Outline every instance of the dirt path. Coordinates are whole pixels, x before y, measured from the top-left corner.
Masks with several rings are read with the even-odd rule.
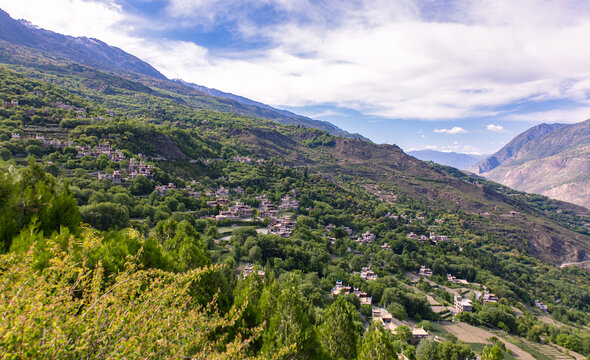
[[[489,338],[496,335],[486,330],[472,326],[468,324],[459,322],[460,323],[445,323],[441,322],[441,324],[447,332],[451,333],[464,342],[473,343],[483,343],[490,344]],[[510,349],[512,355],[517,359],[530,360],[536,360],[533,356],[518,347],[517,346],[498,337],[505,345],[507,349]]]

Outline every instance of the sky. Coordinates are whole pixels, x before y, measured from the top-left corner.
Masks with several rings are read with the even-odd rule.
[[[94,37],[120,48],[148,62],[169,78],[176,78],[239,95],[316,119],[328,121],[350,132],[358,132],[378,143],[397,144],[405,150],[428,149],[490,155],[520,132],[540,123],[574,123],[590,118],[590,0],[200,0],[0,0],[0,7],[14,18],[23,18],[41,27],[68,35]]]

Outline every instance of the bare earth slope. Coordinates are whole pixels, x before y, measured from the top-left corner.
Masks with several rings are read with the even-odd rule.
[[[479,172],[485,177],[510,187],[523,191],[541,194],[553,198],[569,202],[590,208],[590,121],[588,120],[577,124],[565,125],[554,130],[541,137],[536,138],[528,142],[516,153],[498,166],[486,172]]]

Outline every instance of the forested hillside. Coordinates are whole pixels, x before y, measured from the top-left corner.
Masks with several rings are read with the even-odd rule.
[[[467,359],[482,354],[487,358],[551,357],[550,351],[590,354],[590,272],[577,267],[559,267],[559,263],[585,261],[590,250],[585,209],[539,197],[533,197],[463,173],[408,157],[398,147],[333,136],[326,132],[200,108],[196,99],[81,65],[34,61],[35,66],[10,64],[0,69],[0,298],[0,349],[7,358],[101,358],[124,357],[193,358],[384,359],[403,354],[410,359]],[[458,296],[472,301],[471,311],[457,311]],[[473,325],[486,336],[476,341],[465,335]]]

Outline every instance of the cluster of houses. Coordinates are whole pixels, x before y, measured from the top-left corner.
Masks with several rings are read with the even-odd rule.
[[[275,209],[275,205],[270,201],[266,195],[263,195],[256,198],[260,200],[260,204],[259,209],[260,217],[265,218],[276,218],[278,215],[278,211],[279,210]]]
[[[486,290],[482,293],[478,291],[477,291],[473,294],[476,300],[482,299],[481,300],[484,305],[488,303],[497,303],[499,299],[498,298],[495,294],[491,293]]]
[[[252,219],[254,213],[254,209],[249,206],[239,202],[227,208],[229,209],[220,211],[218,215],[214,218],[217,220],[225,220],[223,219],[235,220]]]
[[[346,295],[352,293],[359,298],[361,305],[372,305],[372,298],[365,292],[361,291],[357,288],[352,288],[348,286],[343,285],[341,280],[337,280],[335,286],[335,287],[331,289],[332,296],[336,296],[341,294]]]
[[[407,238],[412,239],[418,240],[422,242],[424,242],[430,240],[434,242],[435,243],[440,242],[438,241],[450,242],[450,238],[448,236],[442,235],[436,235],[434,232],[430,232],[430,236],[428,237],[424,235],[418,235],[412,232],[411,232],[407,234]]]
[[[370,233],[372,232],[366,231],[368,232],[363,233],[360,237],[355,240],[357,243],[362,244],[369,244],[375,240],[376,238],[375,234]]]
[[[26,140],[33,139],[38,140],[42,142],[44,146],[49,146],[60,147],[73,146],[73,141],[62,141],[58,139],[47,139],[43,136],[41,135],[37,135],[33,138],[25,138],[21,137],[21,135],[17,133],[12,133],[11,136],[12,139],[21,140]]]
[[[173,183],[170,183],[166,185],[159,185],[154,188],[159,196],[165,196],[169,191],[174,190],[182,190],[187,191],[189,195],[196,199],[198,199],[201,195],[201,193],[196,191],[193,189],[187,186],[186,187],[182,189],[178,189]]]
[[[351,288],[352,287],[343,285],[342,281],[341,280],[337,280],[335,285],[334,288],[331,289],[331,295],[336,296],[340,294],[350,294],[351,290]]]
[[[208,201],[207,200],[207,205],[214,208],[218,206],[223,207],[223,206],[227,206],[229,205],[229,201],[227,198],[221,197],[219,197],[214,200]]]
[[[365,280],[370,281],[377,280],[378,276],[378,275],[373,272],[370,267],[362,267],[360,274],[360,277]]]
[[[378,307],[373,307],[372,316],[374,322],[382,324],[385,329],[387,329],[393,333],[396,333],[398,327],[405,324],[401,321],[392,316],[388,311],[382,308]],[[415,326],[411,328],[412,334],[412,343],[418,343],[423,339],[428,337],[429,333],[425,329]]]
[[[432,271],[431,269],[426,267],[425,265],[421,265],[419,272],[419,275],[427,278],[431,276],[432,276]]]
[[[255,273],[263,278],[264,278],[265,274],[265,271],[261,269],[255,269],[253,264],[249,264],[248,266],[247,264],[242,272],[243,277],[247,277]]]
[[[458,295],[454,296],[453,312],[456,314],[460,313],[464,311],[471,312],[473,309],[473,305],[472,300],[463,297]],[[473,293],[475,300],[481,300],[484,305],[488,303],[497,303],[499,299],[495,294],[491,293],[486,290],[482,293],[477,291]]]
[[[138,161],[132,157],[129,162],[127,170],[128,178],[123,179],[120,171],[116,170],[112,173],[98,173],[98,179],[103,179],[108,180],[114,183],[121,183],[122,180],[132,180],[140,175],[150,179],[153,177],[152,172],[154,166],[146,164],[142,160]],[[176,188],[171,182],[170,184],[156,187],[157,192],[161,196],[165,195],[170,190],[175,190]],[[124,154],[120,153],[119,150],[115,150],[110,156],[111,161],[119,161],[125,158]]]
[[[98,177],[99,180],[107,180],[112,182],[116,184],[118,184],[122,182],[122,178],[120,170],[116,170],[112,172],[114,173],[99,173],[97,177]]]
[[[298,209],[299,205],[298,201],[293,197],[292,197],[288,194],[281,199],[281,201],[279,207],[279,209],[285,209],[283,210],[290,209]],[[295,190],[292,190],[293,194],[295,194]]]
[[[269,233],[278,235],[282,237],[286,238],[290,237],[292,233],[296,226],[296,222],[291,219],[292,218],[286,217],[279,218],[272,218],[269,227]]]
[[[72,111],[78,113],[78,114],[82,114],[86,112],[86,109],[84,108],[80,108],[73,105],[69,105],[62,102],[56,102],[52,104],[52,105],[57,108],[68,111]]]
[[[450,238],[444,235],[436,235],[435,233],[431,232],[430,231],[430,235],[429,239],[434,242],[436,243],[440,241],[449,242],[450,242]]]
[[[102,154],[106,154],[110,161],[117,162],[121,161],[126,159],[125,155],[118,149],[113,149],[111,145],[107,142],[98,145],[94,147],[90,147],[89,145],[83,146],[75,146],[78,151],[77,158],[81,158],[85,156],[91,156],[97,158]]]
[[[454,297],[454,301],[453,312],[456,314],[460,313],[464,311],[471,312],[473,308],[472,301],[459,295],[455,295]]]
[[[254,161],[251,157],[243,156],[236,156],[232,158],[231,161],[235,162],[239,162],[243,163],[250,164],[254,163]]]
[[[153,165],[145,164],[142,160],[138,161],[134,158],[130,158],[129,165],[127,170],[130,178],[134,180],[137,176],[141,175],[151,180],[152,176]]]
[[[447,274],[447,280],[452,283],[457,283],[465,285],[468,285],[469,283],[467,280],[463,279],[459,279],[454,276],[450,274]]]

